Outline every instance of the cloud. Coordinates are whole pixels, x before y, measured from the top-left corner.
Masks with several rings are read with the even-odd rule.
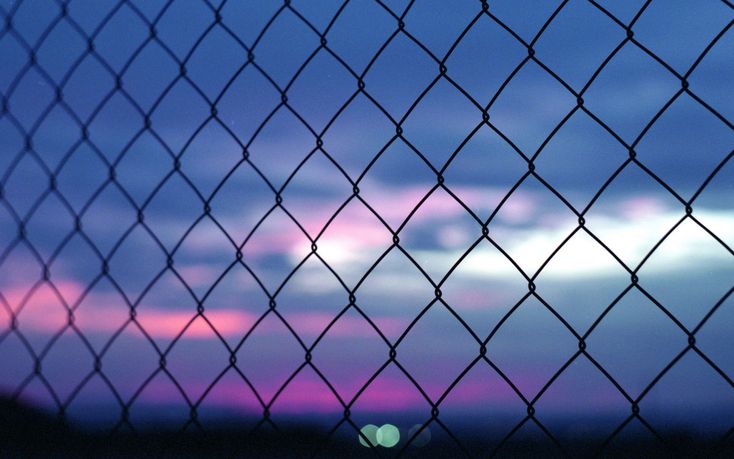
[[[617,198],[612,204],[588,214],[586,226],[616,253],[630,268],[634,268],[683,214],[679,209],[672,209],[655,194]],[[518,193],[515,199],[508,200],[490,229],[490,234],[529,275],[533,274],[554,250],[577,226],[574,218],[559,218],[550,208],[546,210],[542,196],[529,193]],[[447,193],[437,192],[425,204],[425,209],[415,214],[401,236],[403,246],[422,263],[450,267],[479,235],[479,228]],[[354,206],[348,206],[330,225],[318,242],[318,252],[339,274],[364,272],[391,243],[390,232],[366,209],[356,201]],[[601,277],[619,273],[622,269],[595,240],[580,231],[552,260],[553,268],[543,276],[559,280],[575,277]],[[674,233],[676,244],[666,244],[665,250],[658,250],[654,257],[658,262],[650,272],[660,274],[691,263],[715,263],[726,259],[727,251],[712,243],[713,238],[694,224],[683,224]],[[251,247],[250,256],[273,254],[287,255],[290,264],[295,267],[309,252],[308,242],[294,225],[286,226],[269,226],[257,244]],[[509,264],[504,256],[486,244],[480,244],[462,264],[462,270],[455,275],[471,279],[491,277],[498,278],[518,277],[519,273]],[[370,197],[370,204],[387,210],[386,218],[407,215],[426,191],[419,187],[396,187]],[[697,207],[695,216],[716,230],[716,234],[726,242],[734,238],[734,212]],[[468,206],[486,206],[489,197],[499,192],[491,188],[463,187],[458,191]],[[336,284],[312,285],[302,280],[296,283],[300,289],[311,291],[339,288]],[[402,272],[390,272],[387,279],[389,285],[402,277]],[[309,267],[303,265],[304,279],[317,279],[319,275],[309,276]],[[305,220],[325,220],[317,211]],[[424,243],[414,242],[433,237]],[[314,201],[313,205],[316,210],[320,205]]]
[[[490,228],[490,233],[528,273],[532,274],[576,225],[573,218],[560,218],[550,205],[546,211],[547,195],[518,190],[503,206]],[[589,214],[587,226],[633,268],[683,213],[670,207],[654,193],[630,196],[613,196],[611,206],[597,207]],[[402,245],[422,263],[451,266],[479,234],[479,228],[462,207],[447,192],[436,190],[400,233]],[[353,200],[329,226],[317,242],[319,254],[340,274],[359,276],[391,245],[391,234],[379,220],[357,200]],[[296,266],[310,251],[310,243],[297,226],[274,214],[265,221],[245,247],[245,260],[259,272],[270,270],[287,272],[287,268]],[[549,276],[559,278],[574,276],[605,276],[622,269],[606,257],[590,257],[586,254],[599,250],[597,243],[578,234],[557,256]],[[376,182],[368,177],[364,199],[396,228],[424,196],[429,187],[416,185],[399,186]],[[214,224],[200,224],[186,239],[179,252],[192,260],[204,256],[211,260],[234,260],[235,249]],[[713,239],[690,224],[677,229],[676,234],[686,234],[676,247],[668,247],[654,257],[666,260],[669,270],[691,260],[717,260],[725,251],[706,247],[703,251],[695,247]],[[464,261],[459,276],[507,278],[519,275],[500,254],[483,244],[476,248],[472,258]],[[299,207],[313,210],[299,217],[305,228],[321,228],[329,219],[331,210],[343,203],[332,195],[321,196],[304,194],[298,197]],[[456,185],[451,188],[469,207],[479,212],[490,211],[505,194],[501,188]],[[734,218],[731,212],[696,207],[695,215],[715,230],[724,241],[731,241]],[[192,285],[208,285],[218,275],[213,268],[204,264],[176,265]],[[255,216],[243,209],[238,221],[253,221]],[[320,287],[299,282],[299,288],[312,291]],[[123,276],[136,276],[135,269]],[[68,260],[61,258],[58,263],[66,264]],[[282,263],[282,270],[272,263]]]
[[[261,315],[233,307],[210,307],[198,318],[196,312],[158,305],[141,304],[137,306],[136,320],[152,338],[173,339],[186,327],[184,339],[216,339],[214,332],[203,316],[226,338],[244,336],[256,323]],[[74,324],[84,333],[112,334],[129,320],[129,308],[120,300],[115,292],[91,292],[74,312]],[[56,333],[68,323],[68,314],[57,294],[47,285],[33,292],[17,316],[18,326],[22,331],[49,334]],[[307,336],[318,336],[333,319],[334,315],[318,311],[304,311],[287,314],[287,320],[297,323],[299,332]],[[340,318],[329,331],[329,336],[342,337],[374,337],[375,333],[365,320],[358,316],[345,315]],[[22,284],[2,290],[5,303],[16,312],[30,289],[30,284]],[[84,290],[84,285],[74,281],[53,282],[62,298],[78,298]],[[405,327],[404,321],[397,318],[376,316],[371,318],[385,333],[397,333]],[[255,331],[261,334],[278,334],[289,333],[285,327],[278,326],[272,321],[264,321]],[[0,308],[0,317],[9,326],[10,316],[5,308]],[[124,331],[139,338],[134,325],[128,325]]]
[[[418,391],[407,379],[396,372],[385,371],[371,383],[368,389],[359,396],[352,409],[369,413],[403,412],[413,410],[429,410],[430,406]],[[270,408],[273,413],[297,414],[314,413],[337,413],[343,411],[343,407],[327,386],[308,368],[304,368],[278,397]],[[517,404],[519,398],[506,384],[481,380],[467,380],[456,386],[441,406],[474,407],[479,402],[492,402],[496,408],[510,408]],[[258,415],[262,412],[262,407],[246,385],[242,382],[224,378],[205,398],[203,406],[235,409],[247,413]],[[140,402],[152,404],[169,404],[182,402],[180,393],[165,379],[155,378],[141,395]],[[353,377],[355,387],[360,387],[373,375],[363,372]],[[442,393],[445,387],[435,387],[429,383],[424,386],[428,393]],[[340,391],[337,386],[337,391],[346,403],[350,402],[353,394]],[[207,384],[202,383],[192,392],[202,393]],[[186,382],[188,388],[192,385]]]
[[[630,211],[618,216],[600,215],[587,222],[587,226],[624,261],[633,269],[682,215],[682,212],[671,211],[645,203],[631,203]],[[683,268],[690,269],[693,264],[706,266],[729,261],[731,256],[725,249],[717,244],[711,236],[695,224],[690,222],[678,227],[673,234],[676,244],[667,244],[653,255],[657,261],[653,270],[647,270],[647,274],[662,274]],[[554,268],[543,275],[557,280],[606,276],[620,272],[623,268],[608,255],[598,256],[603,250],[597,242],[580,230],[551,261]],[[541,265],[564,238],[569,235],[572,228],[564,227],[553,229],[540,226],[534,226],[527,229],[513,229],[503,246],[513,259],[530,275]],[[516,278],[519,274],[503,255],[486,245],[479,245],[471,256],[463,261],[460,275],[472,277]],[[728,231],[716,233],[725,240],[734,238],[734,212],[706,210],[696,210],[696,216]],[[419,252],[423,259],[445,262],[458,259],[464,251],[446,251],[427,250]],[[627,218],[633,215],[644,214],[644,218]]]

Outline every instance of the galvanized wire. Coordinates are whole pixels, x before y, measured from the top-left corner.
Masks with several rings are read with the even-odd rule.
[[[7,311],[11,324],[0,336],[0,344],[12,334],[21,340],[34,362],[34,370],[18,383],[17,398],[32,381],[39,381],[46,387],[62,417],[89,380],[98,375],[119,403],[120,417],[114,431],[124,428],[136,429],[128,413],[152,379],[163,373],[177,388],[191,412],[183,428],[207,429],[197,417],[197,408],[225,374],[234,370],[258,398],[263,413],[252,433],[266,425],[279,429],[270,415],[272,405],[298,374],[309,368],[319,376],[343,408],[343,418],[330,430],[330,437],[346,424],[358,434],[360,427],[352,420],[350,411],[360,397],[387,367],[395,366],[422,395],[428,408],[424,425],[400,449],[403,453],[425,428],[436,426],[454,440],[458,451],[471,454],[440,416],[442,403],[471,369],[481,364],[491,367],[512,389],[526,407],[526,415],[493,448],[497,454],[526,423],[534,424],[564,453],[564,445],[536,415],[536,403],[575,360],[587,359],[629,402],[629,416],[611,432],[600,447],[600,453],[632,421],[637,420],[666,446],[666,439],[645,418],[639,405],[653,387],[687,354],[697,354],[734,390],[734,380],[696,345],[696,334],[734,291],[733,285],[693,328],[686,327],[670,309],[641,285],[639,272],[653,254],[684,221],[692,222],[711,236],[723,250],[734,257],[734,250],[695,216],[696,199],[734,155],[732,150],[712,171],[687,200],[636,156],[636,147],[676,99],[689,98],[734,131],[734,124],[697,93],[689,79],[716,43],[731,31],[732,21],[719,31],[686,71],[681,74],[635,36],[635,25],[652,1],[647,0],[629,22],[624,22],[594,0],[588,2],[626,34],[579,90],[565,81],[535,51],[536,44],[567,4],[563,0],[529,42],[494,14],[490,1],[476,2],[476,17],[459,33],[445,55],[437,55],[411,32],[405,17],[414,5],[411,1],[403,11],[395,11],[379,0],[374,1],[395,21],[394,29],[361,72],[354,69],[328,44],[329,33],[349,2],[345,1],[322,30],[312,23],[287,0],[283,2],[249,45],[223,19],[223,4],[204,1],[210,12],[209,24],[182,59],[157,32],[157,26],[174,2],[170,0],[152,20],[132,1],[121,0],[88,32],[79,24],[65,2],[58,1],[58,13],[34,42],[28,42],[13,22],[22,1],[15,2],[9,9],[0,8],[0,39],[13,39],[26,51],[27,61],[0,97],[0,119],[8,120],[25,140],[0,179],[0,203],[15,221],[17,233],[0,254],[0,267],[19,245],[31,251],[43,273],[21,304],[12,304],[0,291],[0,305]],[[617,303],[632,290],[646,296],[680,331],[683,343],[678,354],[637,395],[628,392],[587,348],[587,341]],[[628,265],[586,225],[586,216],[623,170],[640,170],[660,185],[680,206],[680,218],[637,265]],[[586,330],[578,330],[536,290],[536,280],[556,254],[578,233],[589,235],[629,274],[629,283]],[[539,301],[578,342],[578,350],[552,375],[533,398],[528,398],[487,354],[495,335],[522,304],[531,299]],[[680,82],[680,89],[667,100],[631,142],[625,140],[583,101],[586,93],[622,49],[636,47]],[[157,245],[167,262],[137,298],[143,298],[167,272],[174,274],[187,289],[198,309],[189,322],[165,348],[159,345],[137,319],[137,304],[110,271],[109,265],[133,230],[143,229]],[[576,112],[584,112],[628,152],[628,157],[603,183],[583,209],[573,205],[536,170],[535,164],[546,146]],[[526,272],[492,235],[493,223],[500,210],[522,184],[534,178],[577,217],[578,224],[535,272]],[[484,240],[498,250],[527,282],[527,291],[486,336],[479,336],[442,295],[442,288],[465,258]],[[492,122],[493,105],[516,75],[529,64],[540,67],[574,97],[576,104],[558,123],[535,151],[524,151]],[[400,345],[430,308],[445,308],[476,342],[476,356],[437,399],[432,397],[400,362]],[[443,175],[475,133],[485,126],[495,133],[526,163],[527,169],[486,218],[479,217],[447,184]],[[401,234],[414,215],[434,193],[447,192],[476,224],[476,239],[441,278],[431,277],[401,241]],[[360,287],[391,252],[400,252],[434,288],[433,297],[398,338],[391,341],[358,303]],[[357,312],[385,343],[385,361],[351,398],[343,398],[312,359],[313,352],[340,317],[351,311]],[[483,20],[498,25],[528,52],[489,100],[478,100],[449,75],[447,61],[469,31]],[[359,191],[365,175],[394,142],[403,142],[435,174],[435,183],[399,225],[390,225]],[[417,107],[439,82],[449,83],[477,109],[476,126],[439,168],[403,134],[403,126]],[[319,252],[319,242],[334,220],[353,201],[365,206],[392,236],[392,243],[351,288]],[[315,259],[331,272],[342,287],[346,304],[309,346],[278,309],[278,296],[306,261]],[[397,36],[410,40],[437,66],[435,76],[399,119],[389,112],[364,83],[375,63]],[[394,127],[394,134],[355,179],[324,146],[323,137],[348,106],[360,95],[370,101]],[[272,315],[283,324],[302,347],[303,361],[269,399],[261,395],[235,356],[262,322]],[[305,164],[319,154],[333,165],[352,187],[351,194],[313,237],[290,211],[283,194]],[[319,53],[328,53],[354,78],[354,91],[322,129],[318,130],[288,102],[293,83]],[[231,269],[240,266],[250,273],[268,299],[268,308],[234,345],[225,340],[207,316],[207,297]],[[268,288],[248,262],[244,249],[270,216],[281,210],[311,243],[311,250],[275,288]],[[230,356],[219,374],[197,400],[190,397],[167,368],[167,357],[194,321],[200,319],[208,324]],[[264,159],[251,157],[249,148],[279,110],[291,113],[313,137],[313,149],[307,153],[280,186],[259,167]],[[198,295],[177,270],[173,259],[185,239],[202,220],[215,224],[231,244],[232,262],[203,295]],[[254,171],[272,192],[272,204],[243,239],[229,234],[210,204],[233,174],[242,167]],[[294,14],[320,41],[286,84],[279,84],[258,62],[259,43],[276,19],[286,12]],[[243,156],[208,195],[201,191],[180,166],[187,147],[208,123],[217,123],[240,148]],[[246,139],[241,138],[218,115],[217,106],[227,89],[239,79],[245,69],[253,69],[277,91],[280,101]],[[103,362],[107,352],[129,326],[141,331],[158,357],[159,365],[130,398],[123,398],[105,373]],[[176,177],[187,183],[200,200],[200,212],[170,251],[146,221],[146,208],[167,182]],[[246,57],[215,98],[210,96],[186,73],[189,59],[213,30],[226,33]],[[151,120],[167,94],[181,81],[187,82],[209,106],[209,114],[189,136],[182,149],[171,148]],[[129,317],[98,351],[75,323],[75,311],[91,290],[104,279],[112,284],[129,309]],[[140,205],[117,178],[116,167],[143,134],[151,135],[170,156],[172,167]],[[64,400],[43,373],[42,362],[57,340],[70,330],[82,340],[96,365]],[[147,46],[157,45],[178,65],[179,71],[146,110],[123,84],[125,74]],[[138,216],[106,254],[83,226],[83,217],[108,187],[120,192]],[[67,304],[50,274],[52,266],[71,239],[79,236],[96,255],[100,268],[75,304]],[[68,312],[68,321],[39,352],[30,344],[22,327],[22,309],[35,290],[50,286]],[[86,144],[107,168],[108,177],[77,211],[57,185],[57,176],[78,147]],[[89,136],[89,126],[114,96],[124,97],[144,121],[119,152],[106,152]],[[120,9],[129,8],[148,29],[148,36],[118,70],[108,62],[109,57],[95,48],[95,40]],[[76,100],[65,97],[64,88],[78,67],[89,57],[101,65],[116,83],[85,118],[77,113]],[[59,200],[75,223],[50,256],[44,257],[27,236],[26,228],[50,195]],[[87,44],[86,51],[74,58],[62,78],[56,81],[36,58],[52,31],[60,22],[71,26]],[[34,136],[54,109],[62,109],[76,124],[80,132],[57,166],[52,166],[34,148]],[[32,158],[48,177],[48,185],[26,213],[20,213],[2,190],[23,158]],[[10,102],[14,91],[33,69],[57,94],[28,128],[17,118],[17,107]],[[734,425],[721,440],[722,444],[734,435]],[[729,8],[734,8],[727,0],[721,2]]]

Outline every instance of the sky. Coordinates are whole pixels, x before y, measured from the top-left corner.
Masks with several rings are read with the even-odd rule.
[[[434,402],[448,425],[460,429],[497,428],[505,432],[524,419],[531,400],[540,421],[568,434],[591,428],[610,432],[630,415],[631,399],[639,399],[642,416],[658,429],[680,426],[713,435],[729,430],[734,414],[732,334],[734,270],[734,163],[734,120],[732,7],[723,1],[682,2],[644,2],[588,2],[492,1],[484,14],[480,2],[399,1],[235,2],[69,2],[64,17],[55,3],[0,1],[0,94],[5,108],[0,115],[0,391],[54,411],[62,403],[73,420],[114,427],[120,420],[120,402],[129,404],[132,424],[159,419],[182,424],[194,403],[203,424],[232,416],[255,419],[267,404],[274,420],[302,419],[334,426],[348,403],[355,423],[427,422]],[[684,350],[686,354],[648,391],[647,386]],[[554,374],[576,355],[571,364],[535,399]],[[688,348],[688,332],[695,333],[695,348]],[[577,356],[582,335],[587,352]],[[632,20],[633,42],[624,29]]]

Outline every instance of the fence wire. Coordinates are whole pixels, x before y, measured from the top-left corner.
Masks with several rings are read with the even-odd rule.
[[[176,2],[169,1],[151,18],[136,1],[116,2],[93,28],[83,27],[71,11],[72,2],[49,2],[43,7],[55,11],[55,16],[32,41],[16,25],[15,16],[26,4],[21,0],[0,8],[0,41],[11,41],[23,48],[27,59],[0,97],[0,120],[7,120],[24,140],[21,150],[1,154],[12,158],[0,180],[0,203],[13,218],[17,232],[0,254],[1,267],[17,247],[24,246],[32,253],[43,273],[19,305],[0,293],[0,304],[10,320],[0,337],[0,345],[11,336],[19,338],[35,363],[31,372],[19,382],[14,397],[21,397],[29,383],[40,380],[53,399],[61,418],[91,378],[100,376],[119,403],[119,419],[113,430],[136,429],[129,412],[154,376],[164,375],[176,385],[191,411],[183,429],[206,429],[197,416],[198,407],[226,372],[235,371],[257,397],[263,412],[252,434],[267,425],[277,430],[279,426],[271,417],[271,407],[298,374],[310,367],[327,386],[344,409],[341,419],[329,430],[330,437],[346,425],[367,440],[351,417],[351,408],[387,366],[395,366],[422,395],[429,407],[424,423],[400,448],[402,454],[427,428],[440,429],[453,440],[458,452],[471,453],[440,416],[443,401],[472,368],[486,364],[507,383],[526,407],[526,414],[493,448],[495,455],[527,424],[535,424],[563,453],[565,445],[536,415],[536,403],[573,362],[585,358],[614,386],[629,404],[629,416],[609,433],[599,448],[600,453],[632,422],[637,420],[666,447],[667,441],[647,420],[639,405],[655,385],[687,354],[697,354],[734,390],[734,380],[697,346],[696,334],[732,294],[734,286],[708,308],[708,312],[694,327],[687,327],[672,311],[641,284],[639,273],[650,257],[684,222],[692,222],[713,238],[721,249],[734,257],[734,250],[695,215],[697,198],[734,155],[732,150],[715,167],[688,200],[637,157],[636,148],[672,103],[683,98],[693,101],[734,131],[734,124],[699,94],[689,80],[711,49],[730,32],[732,20],[703,48],[685,73],[677,70],[635,36],[635,26],[652,2],[646,0],[628,23],[594,0],[587,1],[625,34],[580,89],[564,81],[534,48],[569,2],[562,0],[529,42],[493,13],[492,1],[476,2],[476,13],[444,55],[437,55],[412,33],[408,14],[416,3],[412,1],[399,11],[378,0],[373,1],[394,20],[394,29],[361,72],[356,70],[329,45],[329,34],[350,1],[343,2],[325,27],[314,25],[292,1],[283,1],[250,42],[226,24],[226,1],[205,0],[209,23],[182,58],[156,30]],[[213,222],[232,245],[230,268],[239,265],[252,275],[268,299],[268,308],[234,346],[223,338],[207,316],[207,295],[198,295],[177,270],[173,257],[191,231],[202,221]],[[626,390],[587,348],[588,339],[620,300],[633,290],[650,300],[680,331],[682,347],[672,360],[636,395]],[[638,265],[629,265],[586,225],[586,216],[600,197],[624,170],[635,169],[657,182],[680,205],[680,217]],[[587,234],[617,261],[629,276],[628,284],[586,330],[577,330],[536,288],[536,278],[576,233]],[[156,285],[165,273],[172,273],[183,283],[197,306],[189,322],[165,348],[150,336],[137,317],[138,301],[132,301],[109,268],[112,261],[134,229],[143,229],[156,243],[167,263],[144,288],[141,298]],[[577,351],[552,375],[534,397],[527,397],[488,355],[494,337],[520,306],[535,298],[557,319],[579,345]],[[585,104],[584,96],[622,49],[636,48],[680,83],[679,89],[657,111],[639,134],[629,143]],[[546,146],[577,111],[584,113],[628,151],[628,157],[602,184],[583,208],[575,206],[536,170],[536,162]],[[522,184],[534,178],[577,217],[577,225],[535,272],[526,272],[492,235],[494,218]],[[442,295],[442,288],[463,260],[485,240],[503,254],[527,283],[527,291],[486,336],[479,336]],[[494,103],[521,70],[531,64],[543,70],[575,98],[576,104],[533,151],[524,151],[492,122]],[[476,342],[476,356],[440,396],[433,399],[400,361],[401,344],[429,309],[444,307]],[[526,170],[486,219],[478,216],[447,183],[443,175],[478,129],[487,127],[505,141],[526,164]],[[451,196],[476,223],[476,240],[441,278],[431,277],[401,241],[402,231],[431,195],[441,190]],[[358,301],[360,287],[391,251],[401,253],[434,288],[433,297],[396,340],[390,340]],[[357,312],[386,344],[385,361],[352,398],[343,398],[312,359],[313,352],[338,319],[350,311]],[[446,62],[470,30],[484,21],[497,25],[528,52],[488,100],[479,100],[452,78]],[[401,223],[392,226],[359,191],[366,173],[394,142],[402,142],[434,172],[436,182]],[[439,168],[403,133],[403,126],[417,107],[439,82],[449,83],[477,109],[476,127]],[[351,288],[319,252],[319,241],[335,219],[352,202],[359,202],[375,216],[392,236],[392,243]],[[278,307],[279,294],[307,260],[318,260],[340,282],[347,304],[311,344],[306,343]],[[388,46],[400,36],[414,44],[435,64],[435,75],[401,117],[396,117],[364,82]],[[355,179],[328,150],[322,140],[333,124],[359,95],[364,96],[394,126],[394,134]],[[270,398],[262,396],[250,379],[248,368],[237,362],[237,353],[267,317],[276,317],[303,348],[303,361]],[[290,210],[284,194],[305,163],[317,156],[327,159],[351,185],[351,193],[314,237]],[[243,253],[258,229],[277,211],[283,211],[311,243],[310,251],[274,289],[266,286]],[[354,90],[320,131],[288,101],[293,85],[319,54],[330,54],[354,79]],[[167,367],[167,357],[194,321],[203,319],[216,334],[230,357],[199,399],[190,399]],[[272,204],[243,239],[229,233],[210,204],[235,171],[243,167],[255,172],[272,193]],[[313,149],[305,155],[280,185],[261,168],[267,158],[252,157],[249,148],[279,111],[290,112],[313,137]],[[186,150],[208,123],[217,123],[240,148],[243,156],[208,195],[201,191],[181,167]],[[219,118],[218,104],[229,87],[234,84],[247,68],[263,76],[280,96],[280,101],[261,121],[246,140]],[[318,44],[284,84],[271,76],[259,62],[260,43],[278,17],[292,13],[318,40]],[[124,399],[104,370],[105,354],[125,329],[139,328],[158,357],[158,366],[131,397]],[[145,219],[148,205],[170,179],[182,178],[201,200],[197,214],[173,249],[168,249]],[[147,133],[169,154],[172,167],[140,205],[117,178],[116,169],[138,138]],[[102,280],[111,282],[129,309],[129,317],[98,350],[75,323],[75,312],[85,296]],[[218,94],[206,93],[186,71],[193,53],[215,31],[226,34],[245,57]],[[179,82],[187,82],[208,105],[209,115],[189,132],[183,148],[173,148],[158,131],[153,119],[162,102]],[[67,398],[61,398],[43,372],[43,361],[60,336],[70,331],[82,339],[95,365]],[[109,187],[121,192],[138,217],[109,250],[104,252],[83,224],[84,215]],[[74,304],[66,303],[51,273],[54,262],[70,241],[79,236],[97,256],[100,270]],[[24,333],[22,312],[33,293],[44,285],[54,290],[67,311],[68,321],[40,351],[34,348]],[[78,211],[59,188],[57,177],[81,145],[89,147],[108,170],[106,178]],[[123,82],[126,74],[147,47],[158,46],[180,69],[148,105],[140,102]],[[90,136],[90,126],[112,98],[122,96],[144,121],[120,151],[111,155]],[[94,43],[119,11],[131,11],[147,29],[147,36],[121,66],[113,65]],[[45,257],[28,237],[27,229],[49,197],[58,198],[74,222],[51,255]],[[115,83],[85,116],[79,113],[78,101],[65,95],[66,85],[80,66],[90,58],[100,65]],[[62,109],[77,125],[78,133],[56,167],[34,149],[34,137],[54,109]],[[3,192],[21,161],[30,158],[43,170],[49,183],[25,213]],[[79,56],[61,56],[70,62],[61,78],[54,78],[37,57],[49,45],[51,32],[62,25],[71,27],[87,47]],[[12,98],[16,90],[33,71],[55,92],[54,96],[29,124],[18,113],[26,102]],[[724,445],[734,434],[734,424],[719,441]],[[734,8],[728,0],[720,0],[729,10]],[[212,284],[211,289],[224,278],[226,271]]]

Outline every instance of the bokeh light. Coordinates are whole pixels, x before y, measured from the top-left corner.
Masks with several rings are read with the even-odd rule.
[[[367,424],[360,430],[361,434],[357,436],[361,445],[367,447],[373,447],[378,445],[379,443],[377,439],[377,433],[379,429],[376,425],[371,424]],[[369,445],[365,439],[369,440]]]
[[[430,428],[427,426],[421,430],[423,426],[422,424],[416,424],[410,428],[408,434],[408,439],[413,438],[410,445],[417,447],[421,447],[425,446],[429,443],[431,439],[431,435]],[[415,438],[412,437],[415,435]]]
[[[390,448],[396,445],[400,440],[400,434],[399,429],[395,426],[391,424],[385,424],[377,430],[376,435],[377,443],[386,448]]]

